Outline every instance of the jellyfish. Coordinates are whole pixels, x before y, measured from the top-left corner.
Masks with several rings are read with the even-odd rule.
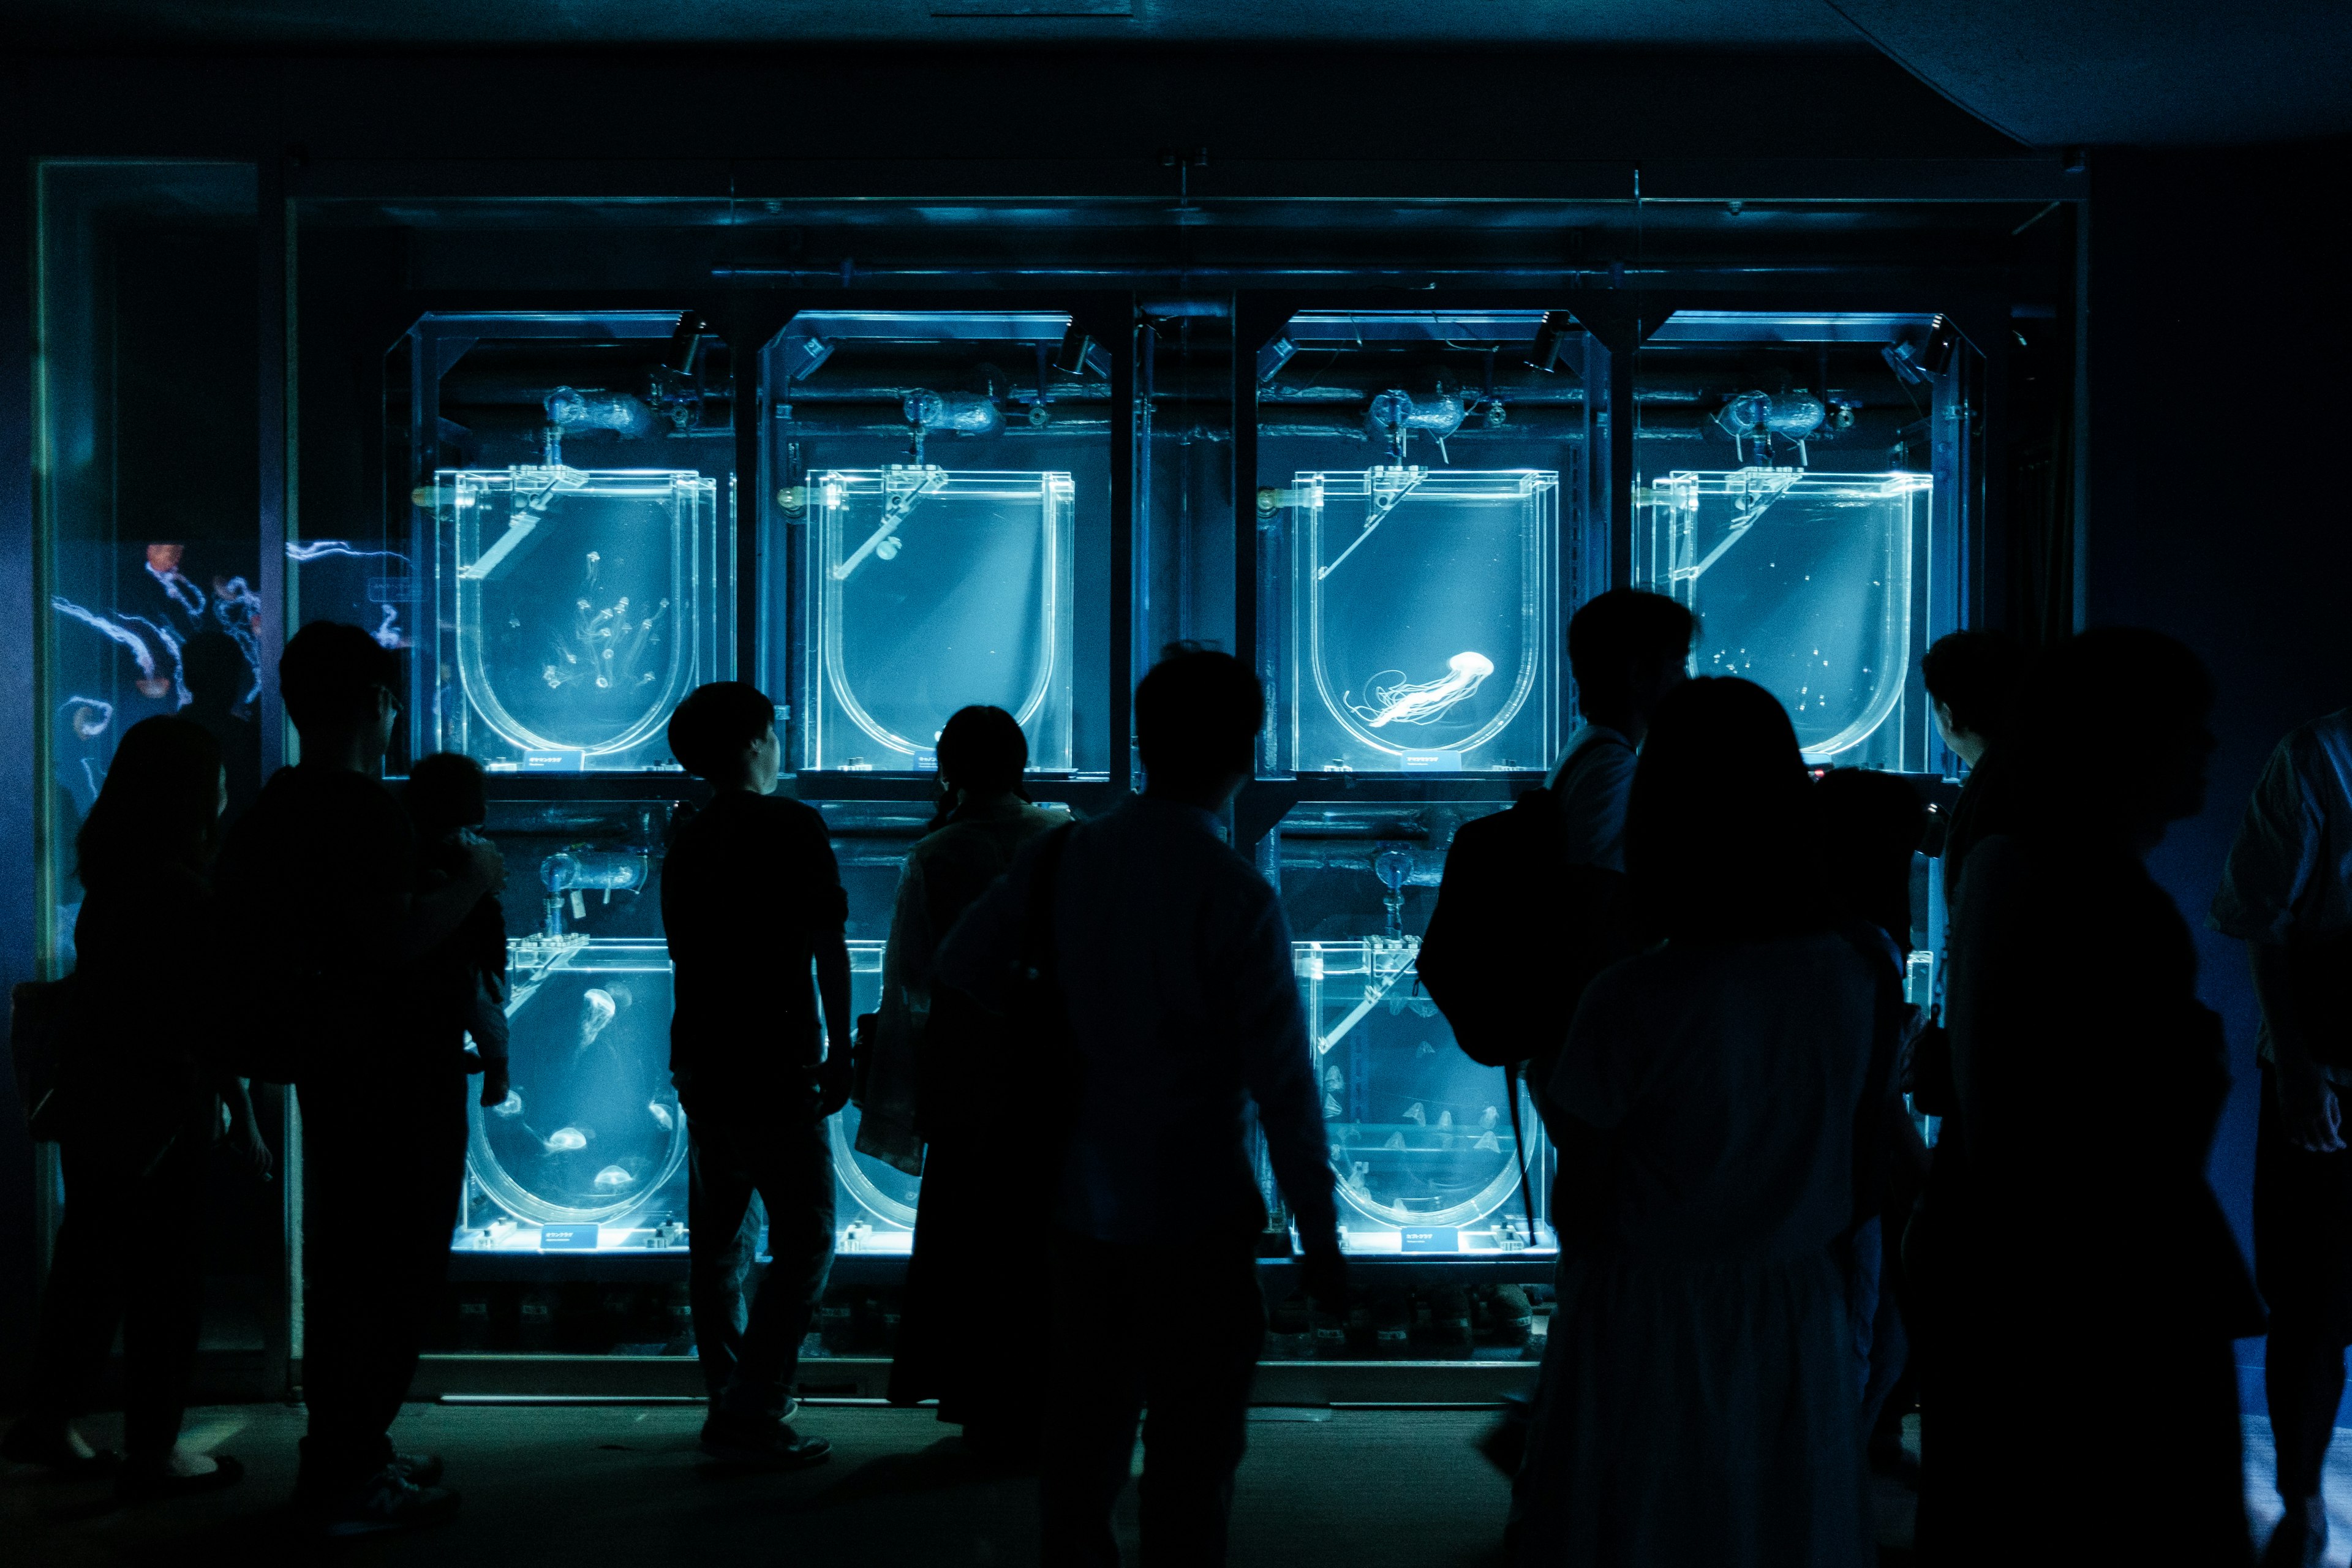
[[[1416,1046],[1415,1055],[1416,1058],[1436,1055],[1436,1049],[1430,1042],[1423,1041]]]
[[[1473,1147],[1478,1151],[1500,1152],[1500,1145],[1496,1134],[1490,1130],[1482,1133]]]
[[[1385,1150],[1403,1150],[1407,1147],[1401,1131],[1392,1132],[1383,1146]]]
[[[608,991],[591,988],[583,994],[583,1012],[580,1026],[581,1035],[579,1045],[583,1048],[593,1043],[617,1014],[617,1005]]]
[[[1427,1123],[1427,1116],[1424,1107],[1419,1102],[1413,1102],[1405,1112],[1403,1119],[1425,1127]]]
[[[593,1186],[601,1191],[615,1191],[635,1184],[636,1176],[619,1164],[612,1164],[598,1172],[593,1180]]]
[[[1327,1068],[1325,1085],[1328,1091],[1335,1093],[1344,1087],[1345,1081],[1341,1069],[1336,1066]]]
[[[567,1126],[557,1130],[544,1141],[544,1145],[549,1152],[572,1152],[584,1148],[588,1141],[588,1135],[580,1129]]]
[[[1437,1125],[1442,1130],[1451,1129],[1454,1125],[1454,1119],[1450,1110],[1441,1110]]]
[[[647,1108],[649,1112],[659,1126],[667,1132],[674,1130],[675,1122],[672,1111],[667,1106],[658,1100],[649,1101]]]
[[[1346,702],[1350,711],[1368,726],[1376,728],[1393,723],[1427,724],[1435,722],[1454,706],[1469,698],[1495,669],[1492,660],[1475,651],[1464,651],[1448,660],[1449,674],[1434,681],[1409,683],[1401,669],[1390,669],[1373,677],[1368,686],[1369,703]]]
[[[1327,1095],[1324,1104],[1324,1114],[1328,1120],[1337,1120],[1344,1115],[1343,1109],[1335,1097]]]
[[[518,1092],[510,1089],[506,1098],[497,1105],[490,1108],[493,1114],[505,1118],[510,1118],[520,1115],[524,1108],[523,1100]]]
[[[1493,1131],[1498,1123],[1500,1114],[1497,1108],[1490,1105],[1483,1110],[1480,1119],[1481,1131]]]

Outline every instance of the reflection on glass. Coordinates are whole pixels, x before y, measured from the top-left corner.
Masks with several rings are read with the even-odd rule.
[[[1356,1249],[1406,1248],[1446,1252],[1508,1251],[1552,1242],[1540,1202],[1534,1237],[1519,1194],[1521,1167],[1505,1073],[1475,1063],[1457,1047],[1444,1019],[1418,985],[1413,966],[1419,941],[1409,937],[1296,942],[1293,956],[1309,1021],[1347,1244]],[[1521,1105],[1520,1125],[1535,1129],[1531,1107]],[[1540,1151],[1529,1151],[1527,1163],[1540,1173]]]
[[[1508,769],[1544,767],[1551,752],[1557,594],[1553,570],[1559,476],[1550,470],[1452,471],[1414,466],[1297,474],[1292,496],[1297,510],[1294,628],[1305,679],[1294,683],[1295,755],[1299,771]]]
[[[1749,468],[1730,471],[1671,473],[1654,482],[1643,495],[1646,525],[1638,564],[1642,584],[1670,593],[1697,614],[1701,626],[1692,666],[1697,675],[1738,675],[1764,686],[1786,705],[1806,755],[1823,760],[1853,751],[1883,725],[1901,702],[1910,671],[1913,544],[1927,529],[1933,478],[1926,473],[1822,473],[1792,468]]]
[[[559,464],[438,472],[444,669],[455,668],[459,690],[440,692],[442,746],[480,756],[493,767],[642,768],[667,762],[662,730],[677,700],[708,673],[702,650],[714,588],[709,565],[716,531],[716,481],[691,471],[577,469]]]
[[[808,476],[810,625],[822,673],[810,767],[820,770],[928,768],[938,732],[953,711],[971,704],[996,705],[1014,714],[1029,735],[1033,767],[1055,771],[1071,766],[1073,481],[1065,472],[963,472],[929,465],[895,465],[880,469],[826,469]]]

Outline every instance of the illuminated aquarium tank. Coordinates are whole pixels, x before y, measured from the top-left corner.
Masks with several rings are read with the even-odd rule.
[[[1288,500],[1295,506],[1290,710],[1297,771],[1486,771],[1542,768],[1550,760],[1558,703],[1557,472],[1538,469],[1461,470],[1402,466],[1297,474]]]
[[[1914,555],[1927,537],[1934,479],[1927,472],[1835,473],[1785,467],[1749,467],[1729,471],[1673,471],[1653,481],[1645,492],[1637,582],[1677,597],[1700,618],[1691,669],[1697,675],[1738,675],[1762,685],[1784,703],[1807,758],[1842,764],[1901,765],[1894,757],[1879,758],[1871,744],[1902,707],[1913,663]]]
[[[1444,1017],[1416,983],[1417,938],[1404,937],[1295,942],[1294,962],[1310,1028],[1339,1202],[1343,1245],[1355,1251],[1493,1255],[1555,1246],[1544,1197],[1548,1156],[1531,1105],[1523,1097],[1518,1121],[1532,1146],[1523,1152],[1537,1194],[1532,1217],[1521,1192],[1522,1163],[1505,1072],[1473,1061],[1459,1049]]]
[[[434,484],[439,605],[434,724],[439,749],[469,752],[493,770],[625,771],[673,766],[663,733],[672,709],[695,685],[731,672],[731,649],[719,646],[731,564],[721,549],[717,481],[691,470],[585,469],[557,464],[437,471]]]
[[[1069,473],[1050,471],[957,471],[920,463],[812,472],[807,479],[806,624],[813,712],[806,766],[815,771],[920,771],[931,767],[937,735],[953,711],[971,704],[994,705],[1013,713],[1028,734],[1033,769],[1067,770],[1072,749],[1074,485]]]
[[[687,1123],[669,1077],[669,1030],[674,994],[667,943],[659,939],[594,939],[576,935],[517,939],[509,942],[509,1096],[500,1107],[469,1106],[467,1213],[455,1240],[458,1248],[507,1251],[667,1248],[687,1246]],[[920,1181],[855,1151],[857,1112],[852,1106],[833,1118],[828,1135],[835,1157],[837,1245],[845,1251],[907,1252]],[[883,942],[851,942],[853,1011],[872,1011],[878,1002]]]

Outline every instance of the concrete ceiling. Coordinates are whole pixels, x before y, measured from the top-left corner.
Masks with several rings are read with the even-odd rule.
[[[1069,42],[1193,45],[1244,42],[1296,48],[1302,91],[1353,91],[1317,74],[1316,44],[1497,47],[1574,47],[1723,51],[1882,51],[1959,106],[2028,145],[2227,143],[2352,133],[2352,0],[0,0],[6,39],[21,47],[142,48],[160,47],[371,48],[851,44],[922,46]],[[1407,82],[1381,89],[1409,120],[1413,93]]]
[[[1837,8],[1889,56],[1957,103],[2019,141],[2042,147],[2074,144],[2204,145],[2331,136],[2352,132],[2352,5],[2344,0],[1832,0]]]

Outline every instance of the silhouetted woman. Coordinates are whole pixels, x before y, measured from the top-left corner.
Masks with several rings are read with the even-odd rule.
[[[223,997],[208,953],[211,895],[204,876],[215,852],[226,786],[220,747],[198,724],[156,716],[125,732],[77,840],[78,875],[86,893],[77,921],[73,1020],[61,1053],[58,1098],[67,1108],[60,1143],[66,1203],[43,1309],[30,1402],[4,1445],[7,1458],[79,1471],[103,1464],[71,1426],[98,1384],[119,1326],[123,1330],[126,1450],[118,1484],[127,1495],[148,1496],[224,1488],[243,1475],[233,1458],[195,1453],[177,1442],[201,1320],[206,1155],[219,1130],[223,1092],[247,1159],[265,1172],[269,1162],[241,1085],[218,1071],[213,1042],[239,1009],[268,1005],[268,997]]]
[[[1859,1386],[1838,1244],[1854,1220],[1856,1124],[1872,1100],[1877,976],[1864,951],[1832,929],[1821,879],[1812,790],[1786,712],[1763,689],[1738,679],[1698,679],[1665,697],[1657,710],[1632,785],[1625,837],[1632,891],[1665,942],[1603,973],[1584,994],[1550,1089],[1559,1106],[1613,1142],[1589,1237],[1564,1253],[1517,1546],[1521,1563],[1535,1564],[1854,1568],[1871,1560],[1860,1486]]]
[[[2200,659],[2177,641],[2147,630],[2116,628],[2084,633],[2045,656],[2028,694],[2017,748],[2020,828],[1985,839],[1969,856],[1951,944],[1950,1026],[1962,1133],[1948,1123],[1937,1148],[1936,1242],[1927,1282],[1936,1293],[1937,1351],[1923,1394],[1921,1560],[1948,1564],[2006,1562],[2244,1563],[2250,1555],[2231,1339],[2262,1331],[2262,1310],[2204,1168],[2229,1084],[2221,1020],[2196,999],[2196,952],[2186,922],[2142,864],[2168,825],[2202,809],[2213,686]]]
[[[1042,1334],[1041,1299],[1033,1271],[1003,1244],[1009,1206],[1036,1196],[1049,1183],[1037,1151],[1054,1144],[1034,1125],[1037,1063],[1019,1059],[1020,1042],[1004,1039],[998,1022],[956,994],[931,989],[933,956],[950,930],[1029,840],[1069,819],[1030,804],[1021,787],[1029,752],[1022,729],[1005,710],[975,705],[957,711],[940,732],[936,750],[942,794],[931,832],[913,847],[899,888],[884,963],[884,993],[862,1079],[860,1150],[922,1177],[918,1220],[888,1395],[897,1404],[939,1398],[940,1420],[962,1424],[969,1447],[1010,1458],[1033,1453],[1039,1436],[1038,1381],[1019,1351]]]

